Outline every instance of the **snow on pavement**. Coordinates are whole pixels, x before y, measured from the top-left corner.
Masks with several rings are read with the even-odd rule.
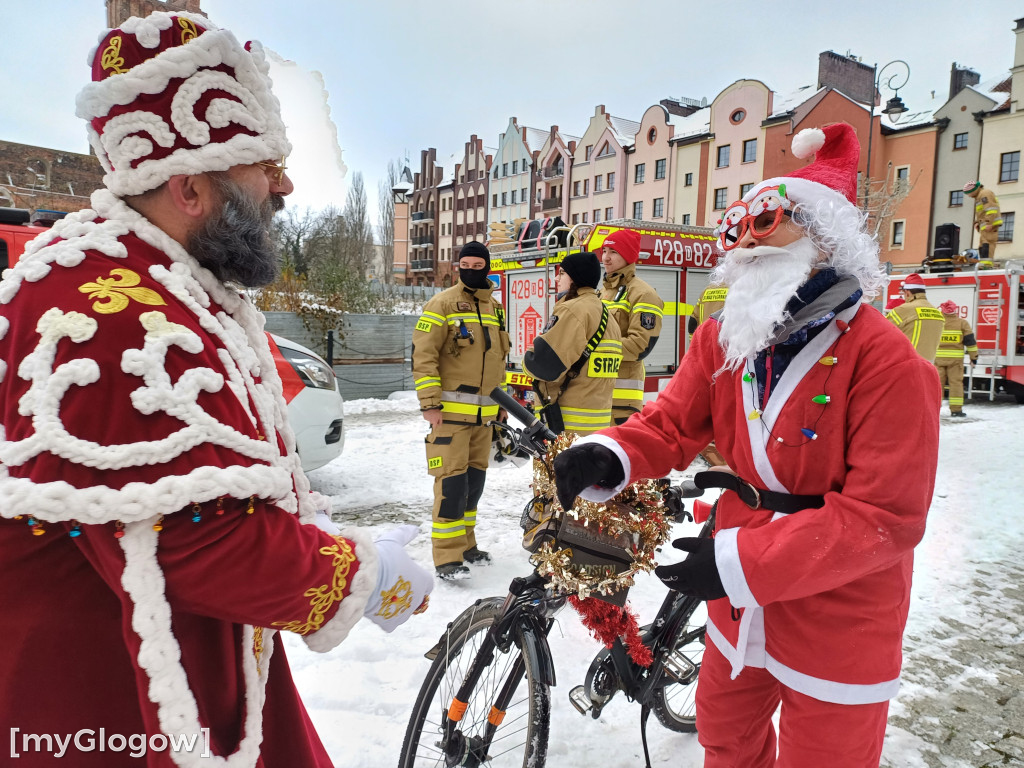
[[[1024,544],[1024,519],[1015,484],[1024,447],[1024,408],[999,402],[967,405],[971,419],[942,425],[938,480],[926,535],[917,552],[903,686],[892,706],[882,765],[895,768],[1003,765],[1024,758],[1021,728],[1024,652],[1022,570],[1018,554]],[[295,635],[283,636],[296,682],[324,743],[338,768],[378,768],[396,765],[411,707],[430,662],[423,657],[453,618],[478,598],[505,594],[511,578],[529,572],[527,554],[521,547],[520,512],[529,498],[530,467],[490,470],[481,504],[477,538],[496,557],[494,565],[473,568],[472,580],[437,584],[429,610],[388,635],[367,621],[357,625],[345,642],[328,654],[312,654]],[[426,473],[423,440],[428,428],[411,393],[398,393],[390,399],[346,402],[346,444],[342,457],[309,475],[314,489],[333,497],[335,518],[382,530],[392,522],[418,522],[423,534],[409,546],[416,561],[431,567],[429,533],[432,481]],[[559,681],[552,691],[552,720],[548,765],[564,768],[643,765],[638,707],[617,695],[597,720],[579,715],[566,699],[570,688],[583,683],[589,663],[600,648],[568,608],[560,614],[550,639]],[[700,766],[704,756],[695,736],[670,732],[651,719],[647,730],[653,765]],[[644,576],[629,595],[642,623],[652,618],[665,590],[654,576]],[[684,535],[693,525],[681,524],[675,535]]]

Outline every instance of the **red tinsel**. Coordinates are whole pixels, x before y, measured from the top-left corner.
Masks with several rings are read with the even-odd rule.
[[[584,625],[591,631],[592,635],[608,648],[612,646],[616,638],[622,637],[629,655],[638,666],[649,667],[654,660],[649,648],[642,642],[636,617],[632,611],[624,607],[620,607],[596,598],[581,599],[576,596],[569,596],[569,602],[579,614]]]

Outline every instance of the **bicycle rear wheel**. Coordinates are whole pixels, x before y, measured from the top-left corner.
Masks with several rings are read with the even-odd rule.
[[[667,684],[652,692],[652,710],[661,724],[672,731],[692,733],[696,731],[696,708],[695,701],[699,672],[703,656],[706,628],[702,625],[695,628],[691,625],[683,627],[674,644],[674,651],[681,659],[673,666],[679,676],[678,680],[668,679]]]
[[[445,729],[449,709],[503,604],[503,598],[480,600],[455,620],[439,643],[439,650],[416,699],[403,744],[398,768],[447,768],[451,766],[510,768],[517,766],[543,768],[546,757],[550,718],[550,691],[533,667],[530,655],[521,653],[521,637],[518,633],[506,654],[494,647],[492,658],[467,699],[465,712],[447,739]],[[502,713],[493,708],[495,703],[507,699]]]

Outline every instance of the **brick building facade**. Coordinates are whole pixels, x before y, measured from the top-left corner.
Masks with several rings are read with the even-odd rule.
[[[95,156],[20,144],[0,140],[0,207],[24,208],[31,211],[48,210],[71,212],[88,207],[90,194],[102,185],[103,169]]]

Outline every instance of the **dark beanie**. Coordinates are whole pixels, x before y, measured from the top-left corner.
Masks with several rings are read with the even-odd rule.
[[[584,287],[597,288],[601,278],[601,265],[595,254],[585,251],[567,255],[560,264],[561,268],[567,273],[574,284],[578,287]]]
[[[482,243],[478,241],[470,241],[463,246],[458,257],[460,259],[467,257],[478,257],[484,259],[487,264],[487,268],[489,271],[490,263],[490,255],[486,246]]]

